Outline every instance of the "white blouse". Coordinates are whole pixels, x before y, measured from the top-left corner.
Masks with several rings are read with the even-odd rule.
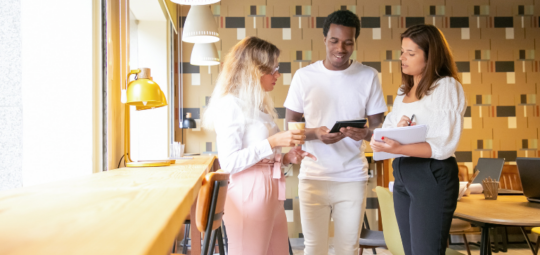
[[[227,95],[221,99],[216,106],[217,113],[214,121],[215,131],[217,135],[217,147],[220,164],[223,170],[233,174],[244,170],[254,165],[264,159],[274,160],[274,154],[281,153],[281,147],[271,148],[270,144],[267,138],[279,132],[279,128],[275,123],[271,115],[261,112],[255,119],[250,119],[246,117],[242,109],[243,102],[238,98],[231,95]]]
[[[387,115],[382,128],[394,128],[404,114],[410,118],[414,113],[415,117],[413,121],[419,124],[424,124],[428,126],[428,130],[426,138],[426,142],[430,144],[432,152],[431,158],[441,160],[443,160],[453,156],[457,148],[463,127],[464,116],[467,106],[466,100],[462,86],[458,81],[450,77],[446,77],[436,81],[436,86],[429,95],[425,96],[419,101],[408,103],[403,103],[404,95],[398,95],[402,92],[398,89],[398,94],[395,98],[392,111]]]

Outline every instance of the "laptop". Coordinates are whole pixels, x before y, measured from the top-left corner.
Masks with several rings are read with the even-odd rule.
[[[530,202],[540,202],[540,158],[517,158],[518,171],[521,181],[524,194]]]
[[[475,171],[480,171],[479,173],[471,183],[476,183],[481,184],[483,180],[489,177],[494,180],[499,181],[501,175],[505,160],[504,158],[479,158],[476,166]]]
[[[523,191],[518,190],[502,189],[498,189],[498,195],[523,195]]]

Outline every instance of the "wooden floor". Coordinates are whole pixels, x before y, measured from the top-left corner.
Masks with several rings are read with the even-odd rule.
[[[498,254],[519,255],[531,255],[532,253],[526,244],[510,244],[508,248],[509,248],[507,253],[498,252]],[[303,251],[304,247],[303,243],[303,239],[297,238],[291,239],[291,245],[293,249],[293,253],[296,255],[303,255],[304,253]],[[449,247],[466,255],[467,253],[464,245],[452,245]],[[479,247],[474,245],[470,245],[471,255],[479,255],[480,253]],[[378,255],[392,255],[389,251],[385,249],[380,249],[376,249]],[[330,255],[334,255],[334,248],[332,244],[334,242],[330,239],[330,245],[328,253]],[[366,249],[363,254],[369,255],[373,254],[372,249]]]

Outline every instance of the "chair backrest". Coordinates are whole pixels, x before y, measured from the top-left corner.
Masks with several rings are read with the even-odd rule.
[[[387,246],[390,252],[394,255],[405,255],[396,217],[394,209],[393,195],[388,189],[379,186],[375,188],[378,197],[380,209],[382,220],[384,238]]]
[[[385,241],[389,251],[394,255],[405,255],[405,254],[395,213],[394,208],[393,194],[389,190],[389,189],[377,186],[376,191],[378,197],[383,227],[383,233]],[[465,255],[447,247],[445,254],[448,255]]]
[[[218,193],[213,223],[211,230],[215,230],[221,225],[223,213],[224,213],[225,201],[227,193],[230,174],[222,171],[221,169],[215,172],[208,173],[203,180],[201,188],[199,192],[196,208],[196,226],[200,232],[205,232],[206,229],[211,208],[213,194],[217,182]]]
[[[505,189],[523,191],[522,184],[518,171],[518,166],[516,165],[504,165],[503,168],[500,180],[499,180],[501,188]]]
[[[464,165],[458,165],[459,169],[458,176],[460,182],[465,182],[469,181],[469,176],[468,167]]]

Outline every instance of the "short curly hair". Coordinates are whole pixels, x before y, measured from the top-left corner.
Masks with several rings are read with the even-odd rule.
[[[326,38],[331,24],[335,24],[344,26],[356,28],[355,40],[356,39],[357,39],[360,33],[360,25],[361,23],[357,15],[352,12],[348,10],[339,10],[330,14],[325,20],[323,27],[323,34]]]

